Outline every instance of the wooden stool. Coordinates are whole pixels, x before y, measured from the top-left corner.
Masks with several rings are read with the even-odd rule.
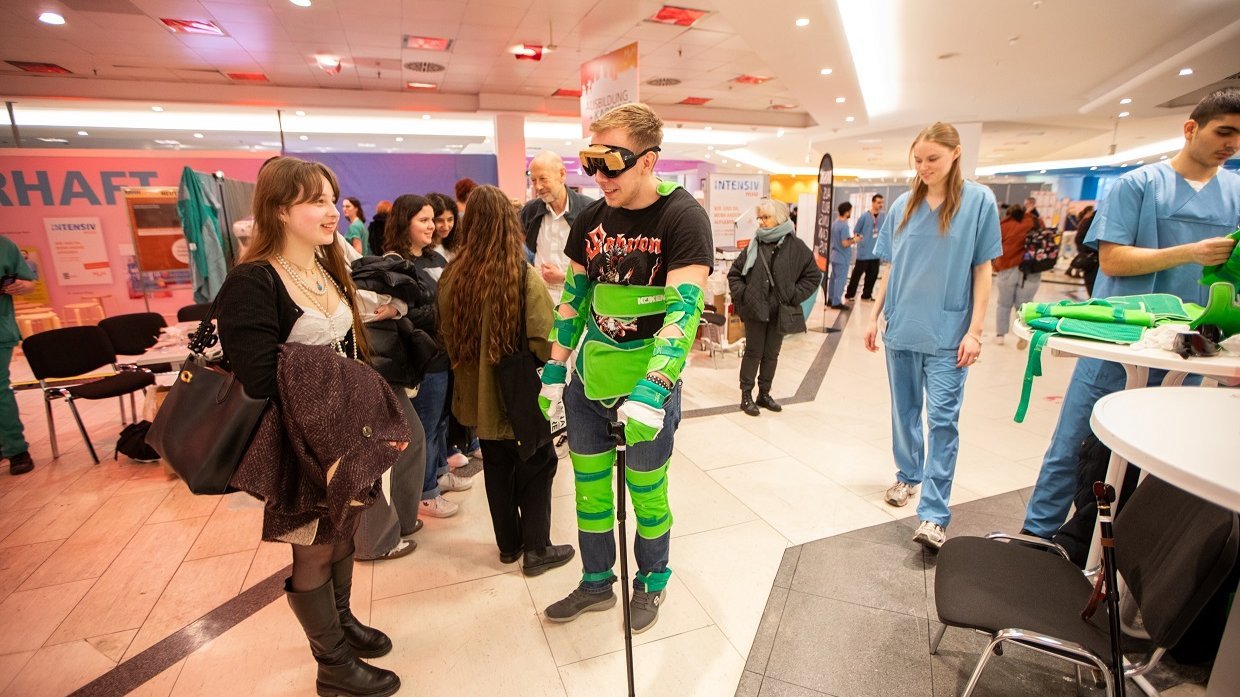
[[[59,316],[54,312],[49,311],[38,313],[29,313],[15,316],[22,338],[28,337],[36,333],[53,329],[61,328],[61,322]]]
[[[101,303],[96,300],[91,302],[74,303],[65,305],[64,310],[67,315],[66,320],[70,326],[85,326],[97,324],[105,315]]]

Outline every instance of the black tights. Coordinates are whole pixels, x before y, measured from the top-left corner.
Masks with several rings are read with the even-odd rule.
[[[331,565],[352,555],[355,550],[352,539],[332,545],[291,545],[293,557],[291,583],[291,589],[295,592],[306,592],[320,587],[331,578]]]

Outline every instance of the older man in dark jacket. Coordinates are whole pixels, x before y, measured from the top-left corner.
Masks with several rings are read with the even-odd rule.
[[[568,188],[565,183],[566,172],[562,159],[554,152],[542,151],[531,160],[529,172],[537,197],[526,203],[518,213],[526,238],[527,247],[534,255],[534,266],[540,273],[554,302],[558,302],[562,293],[569,260],[564,250],[570,228],[577,215],[594,200]]]

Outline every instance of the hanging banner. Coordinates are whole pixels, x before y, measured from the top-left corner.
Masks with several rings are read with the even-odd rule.
[[[45,218],[44,223],[57,277],[61,285],[88,285],[109,284],[113,282],[104,237],[99,217],[87,218]]]
[[[710,217],[714,242],[717,247],[735,247],[752,238],[757,225],[756,217],[752,209],[765,195],[767,178],[761,174],[743,174],[711,173],[707,181],[706,208]]]
[[[639,101],[638,45],[636,42],[583,63],[580,68],[581,94],[581,114],[584,138],[590,138],[589,125],[608,111],[624,104]]]
[[[827,279],[825,274],[831,251],[831,237],[830,230],[835,217],[833,207],[834,195],[833,172],[833,161],[830,154],[825,154],[821,159],[818,176],[818,195],[814,221],[814,243],[815,259],[820,270],[824,272],[823,282],[825,287]]]

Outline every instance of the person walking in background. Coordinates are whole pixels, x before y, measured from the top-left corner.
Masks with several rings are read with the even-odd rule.
[[[577,215],[594,200],[568,188],[566,184],[566,172],[562,159],[556,153],[544,150],[533,158],[529,167],[529,174],[536,196],[524,205],[519,214],[527,248],[534,253],[534,265],[547,287],[553,302],[558,303],[563,292],[566,274],[570,261],[564,250],[570,229]]]
[[[1008,209],[1000,224],[1002,241],[1002,256],[993,262],[993,270],[997,274],[994,280],[997,307],[995,344],[1003,345],[1011,323],[1013,312],[1019,309],[1021,304],[1032,300],[1040,284],[1041,273],[1028,274],[1021,270],[1027,235],[1034,229],[1034,219],[1022,206],[1014,205]],[[1026,342],[1022,339],[1018,348],[1023,349]]]
[[[369,232],[365,225],[365,216],[361,206],[360,200],[354,197],[346,197],[342,206],[344,216],[348,222],[348,229],[342,234],[358,253],[364,255],[370,255],[369,240]]]
[[[28,294],[34,289],[35,274],[28,265],[16,244],[7,237],[0,237],[0,448],[3,458],[8,459],[10,475],[18,475],[28,473],[35,467],[30,454],[14,393],[11,386],[10,370],[14,349],[22,340],[15,318],[13,296]]]
[[[939,122],[919,132],[909,152],[917,173],[911,189],[896,200],[880,233],[876,249],[878,256],[890,262],[887,282],[880,286],[864,337],[866,350],[877,352],[880,316],[887,321],[882,333],[892,404],[893,455],[897,468],[896,482],[885,492],[885,501],[896,508],[906,505],[919,485],[923,487],[917,512],[920,523],[913,540],[934,551],[946,541],[946,529],[951,517],[949,502],[959,447],[959,419],[968,369],[981,354],[981,335],[991,287],[991,261],[1002,253],[998,213],[992,190],[962,177],[960,137],[953,125]],[[922,412],[929,427],[928,450]]]
[[[858,243],[850,231],[848,221],[851,217],[852,203],[845,201],[837,207],[838,217],[831,227],[831,236],[829,270],[828,306],[834,309],[845,309],[843,298],[851,257],[851,248]]]
[[[884,198],[881,194],[874,194],[871,199],[871,207],[868,212],[857,218],[853,228],[853,233],[857,248],[856,260],[844,297],[845,302],[851,302],[856,295],[859,283],[864,276],[864,283],[861,299],[865,301],[873,301],[873,289],[878,278],[880,261],[874,251],[878,235],[886,216],[883,212]]]
[[[1088,297],[1092,297],[1099,269],[1099,260],[1097,251],[1085,244],[1090,229],[1094,221],[1096,211],[1094,206],[1087,206],[1082,213],[1078,225],[1074,241],[1078,253],[1070,265],[1081,272]]]
[[[741,410],[751,416],[759,416],[761,407],[778,413],[782,408],[770,395],[784,334],[806,331],[801,304],[816,292],[821,279],[812,251],[796,234],[785,203],[765,198],[755,206],[759,227],[754,238],[734,262],[728,273],[729,288],[738,313],[745,324],[746,346],[740,369]],[[752,394],[756,376],[759,393],[757,401]]]
[[[466,207],[466,200],[468,196],[478,185],[473,179],[465,177],[456,181],[454,185],[454,192],[456,199],[457,209],[458,213],[457,217],[458,223],[462,222]]]
[[[384,237],[387,217],[392,205],[391,201],[385,199],[378,202],[375,209],[375,214],[367,227],[369,248],[371,255],[381,256],[384,252]]]
[[[526,405],[504,405],[497,384],[496,365],[503,357],[529,350],[544,361],[550,356],[553,313],[550,299],[539,274],[526,262],[520,225],[504,194],[498,187],[480,186],[468,197],[471,210],[465,244],[443,274],[438,295],[443,343],[451,360],[454,379],[451,409],[461,423],[476,429],[484,455],[484,484],[500,558],[506,564],[523,557],[522,572],[530,577],[568,563],[576,554],[571,545],[551,545],[551,487],[559,462],[550,441],[524,458],[507,410],[538,408],[534,395]]]

